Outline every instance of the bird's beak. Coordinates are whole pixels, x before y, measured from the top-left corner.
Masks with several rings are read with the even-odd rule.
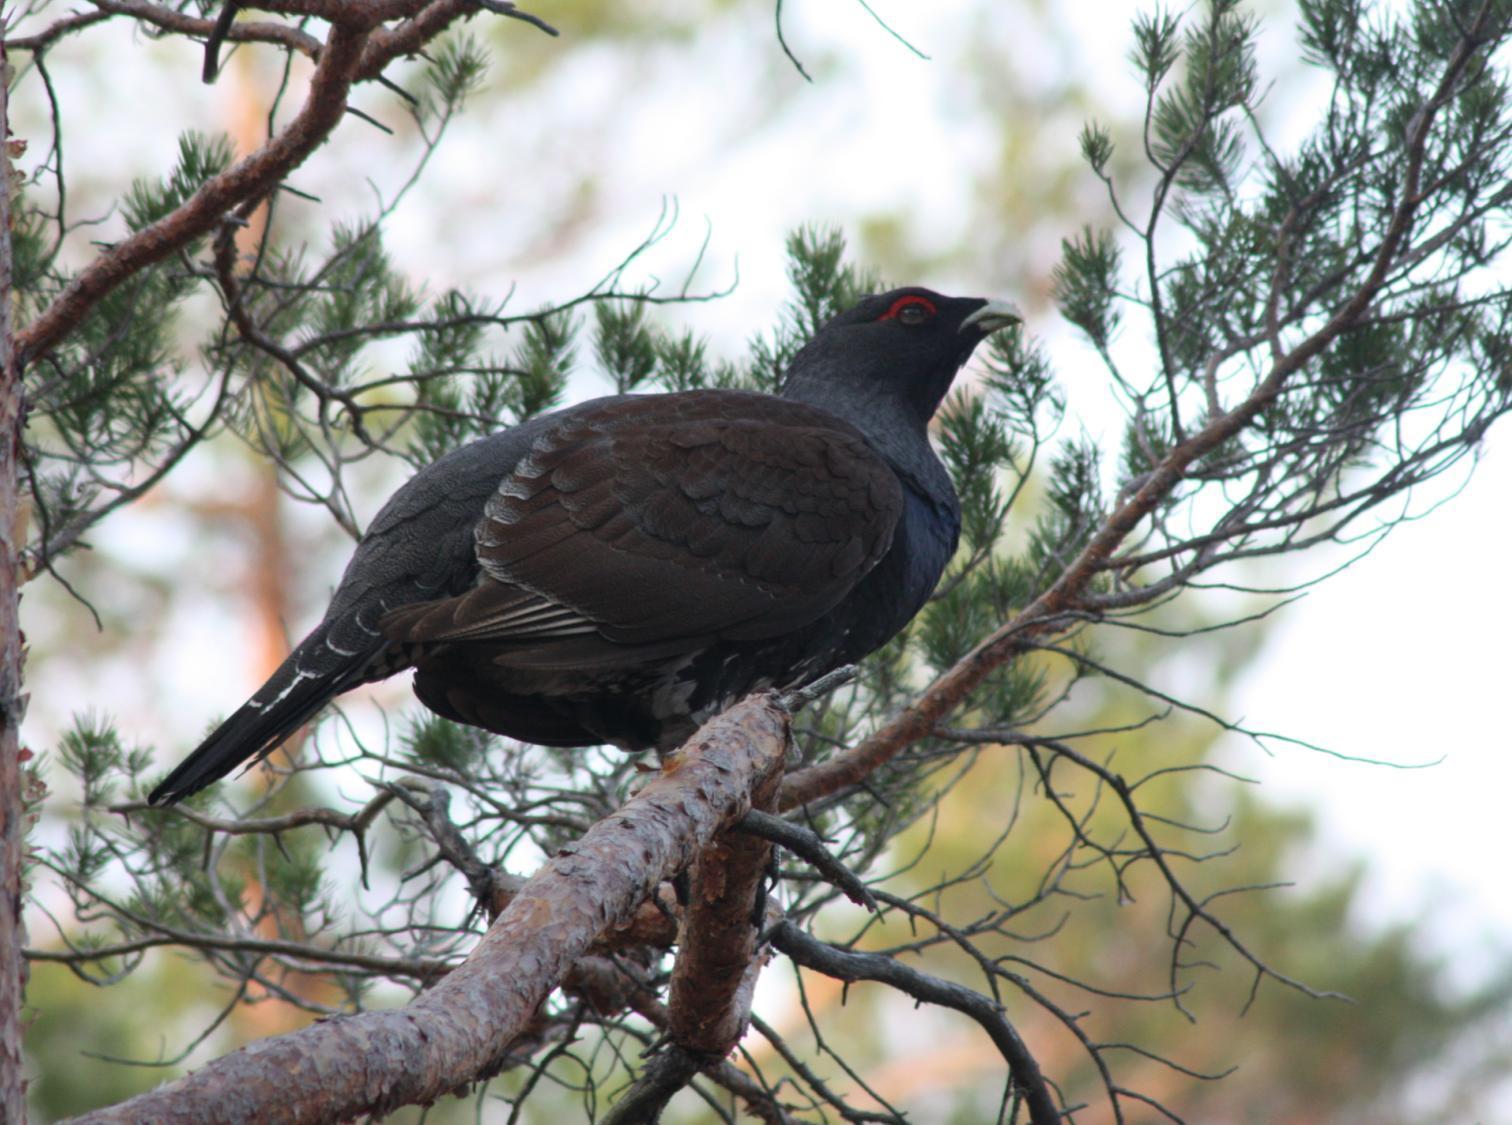
[[[964,332],[971,329],[986,335],[1022,322],[1022,318],[1015,306],[1005,301],[989,300],[984,306],[967,316],[960,325],[959,331]]]

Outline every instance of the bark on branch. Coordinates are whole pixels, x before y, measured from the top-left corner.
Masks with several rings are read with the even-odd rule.
[[[755,782],[780,767],[787,746],[788,718],[768,696],[757,696],[713,719],[621,810],[594,825],[579,841],[552,858],[514,897],[464,964],[405,1008],[334,1019],[248,1046],[164,1088],[77,1120],[91,1122],[215,1123],[289,1119],[296,1107],[299,1121],[340,1120],[363,1114],[383,1114],[407,1104],[427,1104],[461,1085],[492,1075],[506,1058],[510,1042],[527,1028],[538,1006],[605,929],[628,922],[661,881],[686,868],[722,830],[747,811]]]
[[[762,959],[758,938],[763,921],[756,915],[772,846],[761,837],[729,831],[700,856],[693,867],[689,902],[683,916],[678,955],[669,990],[669,1029],[674,1045],[709,1064],[723,1059],[743,1037],[748,1023],[751,1002]],[[782,764],[780,758],[772,772],[762,779],[751,801],[755,808],[770,807],[776,798]]]
[[[11,230],[11,176],[8,95],[10,76],[3,40],[0,35],[0,1122],[25,1122],[25,1084],[22,1078],[21,1016],[26,970],[24,957],[25,933],[21,912],[25,806],[22,779],[19,727],[25,708],[22,680],[24,655],[19,624],[19,566],[26,535],[18,493],[18,470],[24,414],[23,393],[11,333],[12,283]]]

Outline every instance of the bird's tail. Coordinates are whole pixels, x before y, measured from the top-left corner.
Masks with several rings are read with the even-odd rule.
[[[327,645],[324,627],[303,641],[254,696],[227,718],[148,795],[150,804],[172,804],[195,793],[222,778],[243,763],[262,759],[313,717],[335,696],[371,677],[365,674],[382,645],[375,645],[372,651],[344,653]]]

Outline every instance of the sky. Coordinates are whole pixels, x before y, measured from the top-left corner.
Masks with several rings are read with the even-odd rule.
[[[1499,942],[1504,949],[1512,932],[1512,900],[1506,877],[1508,794],[1512,792],[1512,735],[1507,734],[1508,638],[1512,633],[1512,613],[1506,600],[1507,554],[1512,538],[1505,518],[1512,490],[1512,426],[1490,434],[1481,464],[1462,492],[1423,520],[1397,528],[1376,551],[1283,612],[1236,688],[1232,706],[1253,725],[1285,732],[1348,754],[1414,768],[1403,769],[1343,761],[1305,750],[1284,750],[1271,759],[1232,738],[1226,751],[1237,767],[1264,780],[1270,797],[1317,808],[1330,852],[1370,854],[1367,905],[1380,918],[1424,917],[1445,944]]]

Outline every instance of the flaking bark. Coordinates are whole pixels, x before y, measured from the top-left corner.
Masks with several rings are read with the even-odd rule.
[[[340,1120],[360,1114],[383,1114],[407,1104],[423,1104],[497,1071],[514,1039],[528,1028],[536,1009],[603,932],[629,921],[661,881],[686,868],[721,830],[747,812],[756,779],[773,774],[786,754],[788,718],[765,694],[750,699],[711,721],[622,809],[594,825],[577,843],[562,850],[523,886],[465,962],[405,1008],[332,1019],[248,1046],[171,1085],[76,1120],[83,1122],[195,1123]]]
[[[728,832],[702,853],[693,867],[688,906],[684,912],[677,959],[669,990],[669,1028],[673,1044],[710,1063],[720,1061],[735,1047],[747,1029],[753,992],[763,958],[757,942],[762,923],[757,913],[761,891],[772,853],[769,841],[746,833]],[[772,772],[760,780],[752,797],[752,807],[764,810],[773,806],[781,780],[779,760]]]
[[[21,1016],[26,976],[24,923],[21,917],[24,815],[19,727],[25,708],[22,680],[24,654],[19,626],[18,566],[25,541],[25,518],[18,491],[21,428],[24,422],[24,402],[12,337],[11,174],[8,105],[9,67],[0,33],[0,1121],[22,1125],[25,1120],[25,1082],[22,1076]]]

